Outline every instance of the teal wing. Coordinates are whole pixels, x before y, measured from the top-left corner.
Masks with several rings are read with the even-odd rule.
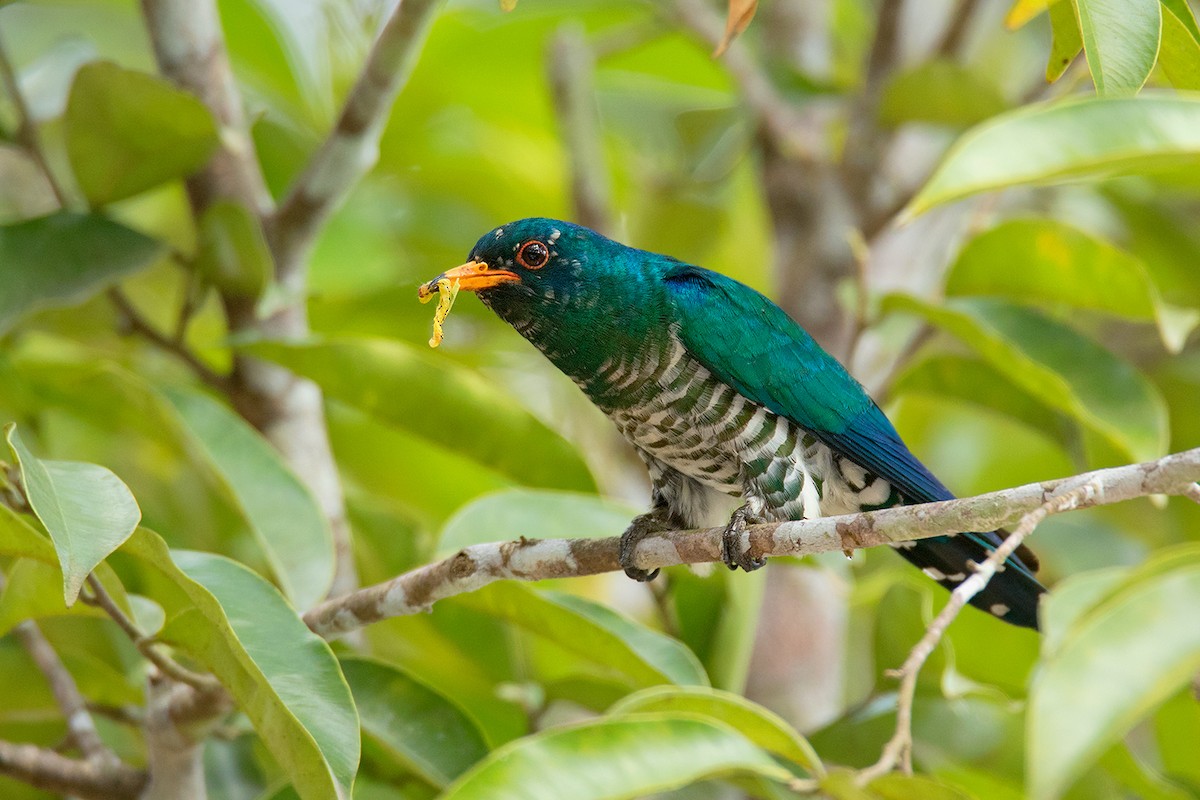
[[[717,377],[751,400],[797,423],[837,452],[888,481],[911,503],[951,499],[953,495],[908,449],[888,419],[853,377],[775,304],[756,291],[726,276],[682,263],[672,268],[665,277],[675,330],[686,349]],[[962,535],[921,540],[899,552],[950,590],[1002,541],[996,532],[967,533]],[[1007,563],[1010,568],[999,574],[970,602],[1016,625],[1037,628],[1037,600],[1044,590],[1021,559],[1014,556]]]
[[[926,502],[949,499],[954,496],[906,447],[893,426],[856,380],[779,307],[760,293],[723,275],[689,265],[679,265],[666,278],[678,335],[686,348],[713,373],[748,398],[793,421],[854,462],[891,482],[909,501]]]

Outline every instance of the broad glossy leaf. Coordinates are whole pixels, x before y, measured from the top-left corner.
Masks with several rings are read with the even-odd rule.
[[[1159,62],[1172,85],[1179,90],[1200,90],[1200,37],[1190,29],[1196,27],[1196,22],[1185,2],[1174,4],[1176,8],[1168,7],[1165,2],[1162,14],[1162,26]]]
[[[1055,0],[1049,4],[1049,13],[1052,30],[1052,43],[1046,71],[1046,80],[1052,82],[1058,79],[1083,48],[1079,25],[1075,9],[1075,3],[1070,0]]]
[[[47,564],[58,565],[58,559],[52,543],[41,533],[4,504],[0,503],[0,555],[16,558],[32,558]]]
[[[488,754],[487,744],[476,723],[452,700],[416,680],[400,669],[382,662],[358,658],[342,659],[342,670],[351,689],[359,712],[363,732],[405,767],[414,771],[435,786],[444,787]]]
[[[299,610],[307,609],[324,597],[332,581],[334,560],[332,536],[327,522],[311,493],[271,446],[240,417],[218,402],[202,394],[177,388],[166,388],[163,392],[214,471],[244,514],[284,593]]]
[[[77,304],[121,278],[150,265],[164,252],[162,243],[98,214],[81,214],[63,211],[46,216],[0,227],[0,281],[5,289],[0,294],[0,333],[6,331],[19,317],[41,308]]]
[[[151,597],[164,606],[169,620],[159,637],[189,654],[215,674],[251,722],[269,751],[305,800],[348,797],[360,754],[359,723],[350,692],[330,647],[308,629],[275,588],[247,568],[220,556],[188,551],[169,551],[160,537],[142,527],[121,550],[152,568],[163,582]]]
[[[708,685],[709,681],[696,657],[681,643],[595,602],[564,593],[535,590],[515,582],[497,582],[478,591],[455,598],[456,603],[505,619],[555,643],[560,647],[624,676],[638,687],[668,683],[691,685]]]
[[[1200,669],[1200,626],[1195,625],[1195,610],[1200,602],[1200,555],[1192,548],[1185,558],[1173,560],[1173,568],[1132,576],[1109,600],[1074,623],[1058,650],[1045,659],[1034,681],[1030,697],[1027,755],[1031,795],[1036,798],[1058,798],[1076,777],[1153,708],[1186,684]],[[1046,614],[1055,614],[1055,606],[1049,605]]]
[[[1041,613],[1042,651],[1045,656],[1053,656],[1062,646],[1068,635],[1079,620],[1094,608],[1128,577],[1129,569],[1121,567],[1113,567],[1069,576],[1054,586],[1054,590],[1043,600]]]
[[[1200,95],[1147,93],[1135,98],[1085,98],[1027,106],[995,118],[969,130],[955,143],[924,187],[911,202],[905,214],[912,217],[941,204],[986,191],[1028,184],[1046,184],[1082,178],[1096,179],[1198,163],[1200,159]]]
[[[1003,297],[1020,302],[1091,309],[1131,319],[1156,322],[1165,344],[1173,352],[1179,351],[1200,318],[1200,311],[1193,310],[1185,319],[1180,310],[1166,308],[1140,259],[1079,229],[1053,220],[1032,218],[1009,220],[971,239],[961,251],[945,282],[947,295],[975,295]]]
[[[106,62],[93,62],[78,70],[69,96],[65,117],[67,152],[77,181],[91,205],[99,206],[134,195],[167,181],[187,176],[204,164],[219,142],[216,123],[204,104],[193,95],[176,88],[163,79]]]
[[[1073,443],[1072,427],[1067,416],[1043,403],[1015,384],[1006,376],[987,362],[970,356],[951,354],[940,354],[928,357],[906,367],[892,384],[892,393],[898,396],[911,393],[955,399],[990,409],[1018,420],[1066,447]]]
[[[1097,94],[1102,96],[1134,93],[1143,86],[1154,66],[1158,52],[1160,31],[1160,4],[1158,0],[1072,0],[1076,9],[1084,49]]]
[[[520,739],[493,752],[486,760],[460,778],[441,796],[441,800],[563,800],[613,800],[643,797],[709,779],[749,774],[786,782],[790,775],[775,763],[766,752],[729,727],[710,721],[684,715],[659,714],[627,718],[603,719],[563,729],[555,729]]]
[[[1165,450],[1168,424],[1165,405],[1155,387],[1134,368],[1077,331],[1029,309],[990,299],[951,299],[939,307],[909,296],[893,295],[884,299],[883,309],[914,312],[963,341],[995,369],[1040,402],[1068,414],[1105,437],[1133,461],[1156,458]]]
[[[281,364],[321,384],[327,397],[343,401],[388,424],[465,455],[525,484],[544,488],[589,490],[595,487],[585,463],[573,447],[497,387],[468,370],[395,341],[354,338],[299,345],[265,342],[246,345],[243,351]]]
[[[107,614],[101,609],[80,602],[68,607],[64,602],[62,590],[62,574],[58,566],[33,559],[23,558],[15,561],[7,572],[5,588],[0,598],[0,637],[21,622],[49,617],[73,615],[107,619]],[[107,565],[102,564],[94,571],[116,603],[128,612],[130,606],[125,591],[118,578]]]
[[[448,554],[468,545],[521,538],[601,538],[621,535],[639,511],[620,503],[590,494],[534,489],[509,489],[485,495],[461,508],[443,527],[438,544],[439,554]]]
[[[37,458],[26,448],[13,424],[5,428],[8,444],[20,466],[27,496],[34,512],[50,534],[61,566],[63,595],[67,606],[74,604],[86,576],[132,534],[142,515],[129,488],[112,472],[99,465],[65,461],[44,461]]]
[[[801,766],[810,773],[819,776],[825,771],[819,757],[804,737],[774,712],[734,693],[706,687],[687,687],[663,686],[649,688],[628,696],[611,707],[605,714],[610,717],[647,712],[664,712],[693,714],[721,722],[732,727],[758,746]]]
[[[963,127],[977,123],[1003,112],[1009,105],[996,86],[974,70],[949,60],[933,60],[896,74],[884,88],[879,110],[880,122],[894,127],[911,121]]]

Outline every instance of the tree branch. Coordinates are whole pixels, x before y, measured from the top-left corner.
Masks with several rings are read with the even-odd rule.
[[[611,190],[605,163],[599,118],[594,97],[594,56],[581,26],[572,23],[562,27],[551,40],[547,62],[548,75],[554,97],[554,106],[564,147],[570,166],[571,191],[576,221],[605,235],[612,235]]]
[[[42,147],[31,111],[21,91],[17,75],[5,48],[2,37],[0,37],[0,78],[17,112],[18,126],[15,136],[16,141],[20,143],[38,167],[61,207],[67,209],[70,203],[70,197],[52,171]]]
[[[378,156],[378,143],[394,99],[405,83],[423,43],[437,0],[401,0],[379,35],[331,133],[312,158],[279,207],[267,230],[276,262],[277,275],[287,289],[303,278],[305,257],[319,228],[352,187],[374,164]]]
[[[115,760],[115,756],[99,737],[94,721],[88,710],[86,701],[80,692],[74,679],[35,622],[27,620],[14,627],[13,632],[45,678],[64,718],[70,739],[85,757],[92,760]],[[0,573],[0,593],[4,592],[6,581]]]
[[[114,287],[108,291],[108,296],[119,316],[122,324],[128,332],[136,334],[183,362],[198,378],[211,387],[227,395],[232,389],[230,378],[217,372],[202,360],[178,338],[169,337],[161,332],[146,319],[121,289]]]
[[[123,764],[72,759],[34,745],[13,743],[0,740],[0,774],[19,780],[41,789],[88,800],[132,800],[139,796],[147,779],[146,773]]]
[[[748,528],[751,556],[808,554],[855,549],[975,530],[993,530],[1008,525],[1056,496],[1093,482],[1100,489],[1074,507],[1081,508],[1120,502],[1153,494],[1191,494],[1193,483],[1200,478],[1200,447],[1151,462],[1113,468],[967,498],[849,515],[757,525]],[[446,559],[324,603],[310,610],[303,618],[310,628],[323,637],[333,637],[383,619],[425,611],[436,601],[474,590],[499,579],[534,580],[579,576],[619,570],[617,537],[602,539],[529,539],[471,546]],[[683,564],[721,561],[722,528],[695,531],[673,531],[646,537],[635,550],[634,565],[647,569]]]
[[[766,74],[751,57],[741,42],[735,39],[721,57],[725,67],[737,85],[744,101],[757,117],[762,128],[782,153],[790,159],[804,163],[817,163],[824,159],[826,148],[822,131],[808,115],[801,114],[780,94]],[[676,0],[674,7],[677,18],[700,39],[713,48],[717,47],[724,37],[724,21],[701,0]]]

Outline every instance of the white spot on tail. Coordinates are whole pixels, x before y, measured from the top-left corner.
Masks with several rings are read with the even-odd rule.
[[[990,606],[989,611],[994,615],[1000,617],[1006,616],[1010,610],[1009,606],[1001,603],[997,603]]]

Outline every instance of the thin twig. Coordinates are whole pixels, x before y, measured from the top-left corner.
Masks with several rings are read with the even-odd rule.
[[[1018,487],[969,498],[832,517],[749,526],[749,557],[772,555],[804,555],[876,546],[973,530],[993,530],[1007,526],[1056,495],[1095,481],[1104,490],[1079,503],[1078,507],[1114,503],[1155,494],[1184,494],[1200,476],[1200,447],[1151,462],[1108,469],[1062,479]],[[387,581],[322,603],[305,614],[305,623],[320,636],[331,638],[387,618],[422,612],[439,600],[476,590],[496,580],[511,579],[528,581],[596,574],[620,569],[617,537],[605,539],[530,539],[470,546],[446,559],[419,568]],[[699,531],[671,531],[645,537],[634,552],[634,566],[649,569],[689,563],[722,562],[722,528]]]
[[[100,738],[93,719],[88,711],[86,701],[80,692],[75,680],[36,623],[29,619],[18,624],[12,631],[45,678],[66,723],[68,738],[87,759],[106,760],[115,760],[115,756]],[[0,573],[0,592],[4,591],[6,581]]]
[[[307,252],[323,222],[361,176],[373,166],[378,156],[378,143],[394,99],[406,82],[422,46],[438,0],[405,0],[399,4],[379,34],[331,132],[309,162],[278,208],[267,229],[279,280],[291,288],[303,275]]]
[[[35,122],[30,109],[20,89],[19,81],[14,68],[5,48],[2,37],[0,37],[0,77],[18,114],[18,128],[15,135],[16,140],[21,144],[38,167],[55,196],[60,206],[65,209],[69,206],[70,198],[55,176],[44,153]]]
[[[89,592],[80,596],[84,602],[99,607],[109,615],[134,643],[140,653],[163,673],[175,680],[193,687],[201,692],[209,692],[220,688],[220,683],[213,676],[188,669],[160,651],[158,642],[144,633],[139,627],[116,603],[100,581],[91,573],[87,579]]]
[[[1013,553],[1046,517],[1094,503],[1104,492],[1104,485],[1098,478],[1093,479],[1053,497],[1023,516],[1017,526],[998,548],[976,567],[976,571],[953,590],[949,601],[929,626],[900,668],[889,672],[889,676],[901,679],[898,701],[896,731],[884,748],[880,760],[863,770],[857,776],[858,784],[863,785],[899,767],[906,774],[912,773],[912,712],[917,680],[921,668],[940,642],[948,627],[973,597],[985,588],[990,580]]]
[[[753,59],[739,40],[734,40],[721,58],[726,69],[737,85],[744,101],[760,122],[762,128],[780,151],[791,159],[803,163],[816,163],[824,160],[827,149],[822,130],[807,116],[800,113],[777,89],[758,63]],[[724,37],[724,21],[702,0],[676,0],[674,6],[676,16],[683,25],[709,46],[716,48]]]
[[[612,235],[611,193],[593,88],[594,58],[583,29],[575,24],[564,25],[554,36],[549,47],[547,68],[554,99],[554,107],[570,167],[571,191],[576,221],[603,234]]]
[[[120,288],[114,287],[108,290],[108,296],[119,315],[123,324],[129,332],[137,334],[187,365],[200,380],[217,390],[227,394],[233,390],[230,378],[215,371],[182,342],[161,332],[144,317]]]
[[[132,800],[138,797],[147,781],[146,772],[121,763],[103,763],[92,760],[79,760],[66,757],[47,749],[28,744],[21,744],[0,740],[0,774],[22,781],[40,789],[87,800]]]
[[[957,56],[961,49],[975,11],[983,4],[979,0],[958,0],[940,40],[934,50],[935,54],[942,57],[951,58]]]

